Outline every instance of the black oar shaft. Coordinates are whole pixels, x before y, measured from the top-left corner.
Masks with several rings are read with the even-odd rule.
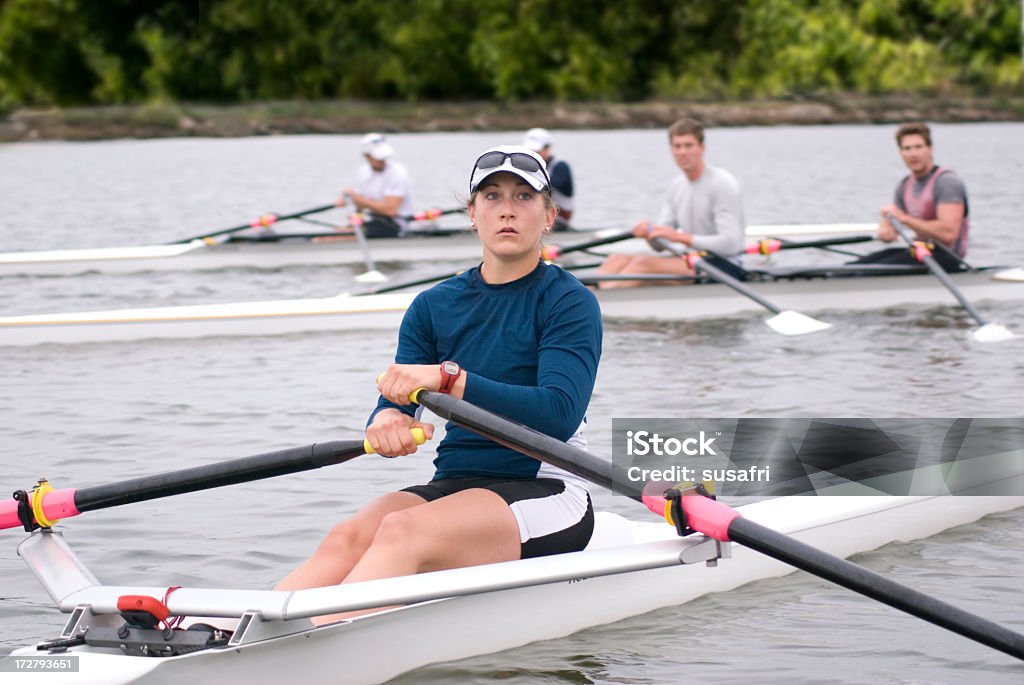
[[[372,295],[388,293],[444,280],[457,276],[467,269],[461,269],[454,271],[400,283],[374,289],[360,293],[360,295]],[[560,255],[587,249],[594,246],[607,244],[624,240],[633,236],[631,232],[624,232],[615,235],[593,240],[559,249],[558,254]]]
[[[194,240],[202,240],[248,229],[253,227],[252,222],[236,226],[202,234],[176,241],[170,244],[175,244],[188,243]],[[285,215],[276,216],[275,222],[297,218],[329,210],[337,206],[333,204],[329,204]]]
[[[347,461],[365,453],[363,440],[322,442],[321,443],[277,451],[107,484],[77,489],[75,493],[75,504],[79,511],[88,511],[256,480],[318,468]]]
[[[579,277],[580,282],[586,285],[596,285],[603,282],[622,281],[634,281],[662,283],[673,283],[696,280],[696,276],[665,274],[632,274],[623,273],[619,274],[600,274],[589,276]]]
[[[615,234],[568,246],[558,248],[558,254],[561,255],[623,241],[634,237],[632,231],[624,231]]]
[[[459,275],[464,270],[459,270],[440,275],[436,275],[413,280],[387,286],[376,288],[363,292],[359,293],[360,296],[382,294],[401,290],[416,286],[423,285],[440,281]]]
[[[920,255],[922,261],[927,267],[951,293],[968,313],[973,318],[982,326],[988,325],[988,321],[982,316],[966,298],[947,273],[930,253],[924,253]],[[890,223],[909,246],[913,249],[915,241],[908,228],[895,216],[891,215],[888,218]]]
[[[296,217],[300,222],[315,225],[327,227],[335,229],[335,233],[337,233],[339,228],[344,228],[345,226],[330,222],[311,218],[304,216],[300,217]],[[320,234],[312,234],[315,235],[322,235]],[[324,235],[330,235],[325,233],[324,233]]]
[[[421,390],[418,394],[416,401],[436,414],[466,429],[527,455],[565,470],[589,481],[628,496],[638,501],[642,501],[640,490],[628,491],[630,480],[610,462],[598,459],[568,444],[520,424],[493,414],[469,403],[446,394]]]
[[[742,517],[738,517],[729,525],[729,537],[737,543],[920,618],[1020,659],[1024,659],[1024,635],[882,576],[856,564],[823,552],[813,547]]]
[[[782,238],[774,238],[782,243],[779,249],[784,250],[806,248],[819,249],[825,251],[846,256],[857,257],[862,257],[858,253],[836,248],[835,245],[851,244],[869,242],[876,238],[870,235],[860,235],[805,241],[794,241]]]
[[[1024,659],[1024,636],[992,622],[888,579],[880,575],[737,515],[728,525],[729,539],[786,563],[1016,657]],[[438,415],[460,426],[527,455],[642,502],[642,485],[632,483],[619,468],[584,451],[448,395],[421,390],[414,400]]]
[[[922,255],[922,260],[926,265],[951,293],[972,318],[976,320],[978,324],[983,326],[989,323],[972,304],[954,283],[948,274],[932,255]]]
[[[694,263],[696,270],[702,271],[714,280],[729,287],[759,304],[775,314],[780,314],[783,310],[760,295],[737,279],[711,264],[703,258],[698,258]],[[682,258],[686,256],[686,251],[675,244],[658,236],[651,241],[655,246],[673,253]]]
[[[846,244],[853,244],[873,241],[875,236],[865,235],[858,235],[856,236],[845,236],[804,241],[793,241],[789,239],[781,238],[774,238],[782,242],[780,249],[818,248]]]

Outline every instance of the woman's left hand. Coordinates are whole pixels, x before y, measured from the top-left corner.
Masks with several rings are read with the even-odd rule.
[[[423,388],[432,391],[436,391],[440,388],[441,380],[441,374],[440,365],[392,364],[378,379],[377,384],[378,390],[384,398],[396,404],[403,405],[411,404],[410,396],[416,389]]]

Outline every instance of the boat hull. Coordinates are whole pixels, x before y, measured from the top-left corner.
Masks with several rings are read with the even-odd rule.
[[[750,284],[755,291],[783,310],[809,312],[874,310],[906,305],[957,306],[957,301],[932,274],[924,274],[782,280]],[[720,284],[694,285],[600,290],[599,295],[603,315],[609,319],[674,321],[715,318],[756,313],[770,315],[765,309],[755,302]],[[1024,280],[1007,280],[996,277],[1001,271],[982,270],[951,275],[954,283],[972,303],[1024,300]]]
[[[536,641],[563,637],[586,628],[689,602],[706,594],[727,591],[757,580],[781,576],[794,571],[791,567],[747,549],[732,546],[732,557],[713,567],[700,563],[429,601],[267,641],[167,658],[131,657],[92,648],[73,648],[67,653],[79,656],[79,673],[22,676],[13,683],[149,683],[215,682],[224,685],[287,680],[301,670],[304,678],[353,685],[379,683],[425,665],[504,650]],[[875,549],[893,541],[923,538],[993,513],[1024,506],[1024,496],[869,497],[781,497],[740,508],[750,519],[842,557]],[[679,540],[665,523],[630,523],[635,542]],[[29,647],[14,654],[39,654]]]
[[[339,266],[364,264],[365,257],[357,241],[352,237],[326,239],[223,243],[210,246],[199,240],[189,244],[49,251],[0,254],[0,276],[26,275],[69,276],[92,272],[118,274],[157,271],[184,271],[240,268],[269,270],[297,266]],[[437,261],[466,261],[480,256],[480,246],[476,236],[467,231],[463,234],[440,236],[411,236],[401,239],[377,238],[368,242],[371,257],[380,262]]]
[[[181,244],[0,253],[0,276],[28,275],[69,276],[92,272],[119,274],[152,271],[212,270],[234,268],[267,269],[314,265],[329,266],[364,264],[365,257],[357,241],[350,236],[269,241],[225,242],[211,245],[199,240]],[[431,234],[426,231],[401,238],[372,239],[367,243],[370,254],[377,262],[468,262],[480,257],[480,242],[470,230]],[[860,224],[792,224],[748,227],[748,235],[752,238],[771,236],[842,235],[852,233],[871,233],[875,226]],[[552,241],[561,244],[576,243],[622,232],[620,228],[610,229],[586,229],[557,234]],[[638,240],[610,246],[617,251],[648,251],[647,242]]]
[[[396,330],[416,294],[393,294],[368,297],[339,296],[327,298],[118,310],[19,317],[0,319],[0,345],[20,346],[47,343],[67,343],[133,341],[148,339],[190,339],[217,336],[272,335],[303,332],[330,331]]]
[[[48,314],[0,318],[0,346],[20,346],[37,344],[127,341],[161,338],[196,338],[214,336],[268,335],[325,331],[396,330],[415,293],[368,296],[342,296],[310,299]],[[781,307],[806,313],[830,310],[864,310],[907,305],[958,305],[952,295],[930,274],[782,281],[754,283],[754,290]],[[768,313],[758,304],[721,284],[597,290],[604,318],[612,320],[684,321]],[[986,270],[952,275],[953,281],[973,303],[1024,300],[1024,270],[1012,269],[1003,271]],[[1019,274],[1013,278],[1000,277],[1006,273]]]

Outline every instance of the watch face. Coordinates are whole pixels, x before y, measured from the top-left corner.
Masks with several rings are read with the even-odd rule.
[[[458,364],[452,361],[446,361],[442,363],[442,370],[446,373],[452,375],[459,373],[459,368]]]

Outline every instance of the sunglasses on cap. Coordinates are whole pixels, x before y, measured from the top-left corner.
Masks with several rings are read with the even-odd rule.
[[[543,164],[534,157],[528,154],[520,152],[506,152],[495,150],[483,154],[476,161],[471,178],[470,192],[474,192],[480,183],[495,170],[503,166],[507,160],[513,168],[508,170],[529,181],[536,190],[542,190],[550,187],[550,180]],[[541,187],[537,188],[535,183],[540,183]],[[484,172],[478,176],[478,172]]]

